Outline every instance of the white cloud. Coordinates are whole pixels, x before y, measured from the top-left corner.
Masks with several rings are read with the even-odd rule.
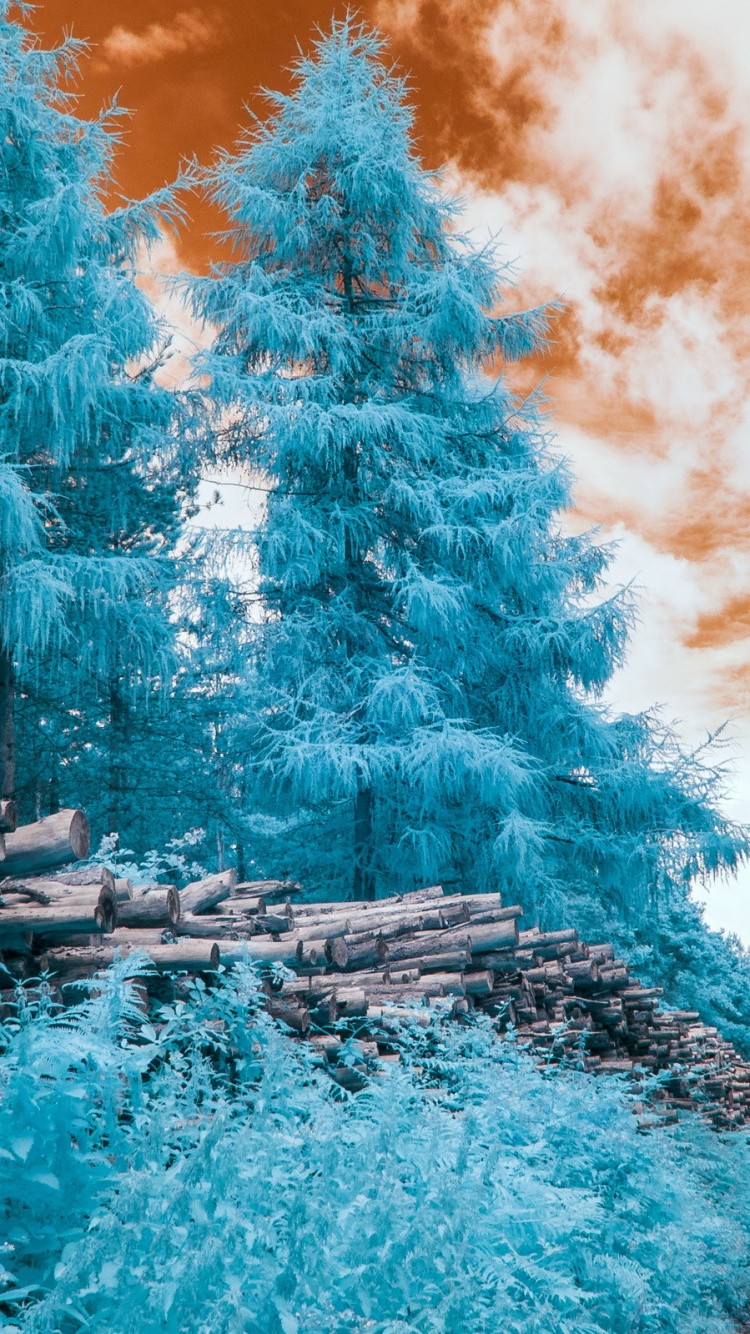
[[[117,67],[128,68],[135,66],[157,63],[171,56],[205,50],[218,42],[223,35],[224,27],[220,18],[215,15],[207,15],[200,9],[194,8],[188,11],[180,11],[165,23],[152,23],[139,33],[117,24],[103,40],[99,48],[95,64],[100,69]]]

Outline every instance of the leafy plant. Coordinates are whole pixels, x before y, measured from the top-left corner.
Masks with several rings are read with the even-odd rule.
[[[91,999],[60,1014],[19,994],[16,1017],[3,1028],[1,1134],[5,1327],[33,1331],[178,1331],[300,1334],[341,1331],[515,1330],[518,1334],[678,1334],[728,1334],[747,1303],[748,1175],[744,1138],[716,1136],[693,1117],[671,1129],[642,1135],[620,1081],[541,1069],[482,1020],[462,1029],[434,1014],[426,1028],[393,1027],[403,1063],[385,1067],[360,1095],[342,1095],[308,1049],[278,1032],[260,1007],[256,979],[248,967],[144,1016],[138,994],[116,968],[92,984]]]

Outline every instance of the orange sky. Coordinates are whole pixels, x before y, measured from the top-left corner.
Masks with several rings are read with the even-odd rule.
[[[559,441],[579,478],[573,524],[599,523],[622,543],[613,578],[635,578],[643,588],[643,623],[627,671],[616,684],[615,702],[630,708],[664,700],[669,713],[683,715],[689,735],[732,714],[750,741],[750,8],[739,0],[528,0],[368,0],[359,9],[390,36],[392,53],[411,74],[422,154],[429,166],[447,162],[450,180],[466,195],[468,221],[482,234],[498,230],[519,270],[513,305],[563,296],[567,303],[552,354],[531,369],[545,375]],[[197,6],[161,0],[46,0],[32,20],[48,45],[68,26],[97,45],[82,68],[82,111],[91,114],[116,91],[133,112],[119,171],[122,189],[137,196],[173,177],[182,154],[209,160],[213,147],[234,142],[246,101],[262,113],[257,86],[284,87],[296,47],[343,9],[327,0],[298,0],[278,6],[256,0],[222,0]],[[192,226],[180,241],[181,261],[195,267],[205,262],[210,249],[203,234],[221,221],[195,206]],[[750,757],[741,782],[745,818],[750,814]]]
[[[703,50],[688,21],[665,26],[650,43],[639,22],[640,1],[572,0],[376,0],[361,7],[391,34],[393,52],[413,75],[421,146],[427,163],[453,162],[461,180],[487,196],[526,192],[521,211],[534,211],[534,194],[552,194],[562,225],[576,227],[589,250],[586,304],[571,291],[565,267],[550,275],[539,273],[539,255],[529,255],[519,295],[536,301],[564,292],[571,306],[558,328],[558,347],[540,371],[551,372],[556,416],[622,447],[664,457],[678,422],[664,396],[643,385],[632,361],[670,331],[670,316],[679,298],[702,302],[726,339],[734,366],[750,372],[748,226],[750,194],[742,119],[732,113],[730,82],[715,53]],[[37,8],[35,27],[50,42],[67,26],[96,45],[82,72],[82,111],[92,113],[116,91],[133,113],[118,173],[124,190],[137,196],[173,177],[182,154],[208,160],[214,147],[234,141],[245,101],[262,111],[258,85],[283,86],[297,40],[306,43],[315,24],[329,22],[331,0],[300,0],[278,7],[255,0],[226,0],[200,8],[153,0],[48,0]],[[679,500],[638,521],[638,528],[661,550],[700,560],[742,535],[750,541],[750,502],[726,486],[715,453],[736,423],[738,384],[733,380],[700,427],[715,439],[714,451],[701,448],[680,487]],[[565,124],[566,104],[574,99],[576,83],[613,53],[630,62],[630,116],[643,118],[641,137],[654,137],[648,122],[649,101],[658,134],[639,180],[616,180],[614,193],[602,193],[585,123],[577,145]],[[727,590],[727,617],[711,609],[691,631],[691,643],[714,644],[733,636],[738,590]],[[181,239],[181,258],[195,267],[207,256],[205,232],[221,224],[205,208],[193,203],[193,224]],[[634,525],[633,505],[623,496],[598,502],[597,518]],[[608,30],[584,20],[592,5],[611,16]]]

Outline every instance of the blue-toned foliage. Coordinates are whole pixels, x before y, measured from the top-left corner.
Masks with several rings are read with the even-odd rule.
[[[167,189],[144,201],[112,207],[114,157],[118,149],[120,112],[114,107],[92,122],[78,117],[70,89],[82,44],[71,39],[49,52],[11,16],[15,6],[0,2],[0,587],[0,661],[17,676],[17,796],[26,819],[62,804],[87,805],[95,829],[130,829],[135,811],[149,804],[155,824],[166,778],[147,792],[148,746],[157,751],[159,706],[173,683],[178,660],[171,593],[177,583],[199,574],[173,558],[196,483],[196,401],[167,389],[158,379],[168,339],[150,299],[135,283],[138,264],[164,224],[179,217],[174,191]],[[168,825],[151,831],[150,843],[183,830]],[[193,728],[193,751],[201,744]]]
[[[330,1334],[369,1329],[396,1334],[505,1330],[528,1334],[727,1334],[748,1303],[748,1162],[745,1136],[718,1137],[693,1117],[674,1128],[643,1135],[620,1083],[569,1072],[541,1071],[483,1021],[462,1029],[450,1022],[393,1031],[404,1064],[390,1065],[357,1097],[342,1095],[304,1049],[276,1031],[257,1003],[256,980],[248,968],[211,991],[201,988],[146,1020],[116,966],[82,1005],[59,1014],[27,998],[2,1029],[0,1139],[5,1327],[37,1332],[92,1330],[212,1334]]]
[[[716,772],[682,755],[674,739],[651,716],[613,717],[597,700],[624,653],[632,611],[625,595],[604,595],[609,551],[589,535],[566,537],[558,518],[570,501],[569,475],[550,447],[536,402],[517,402],[505,377],[489,378],[491,366],[530,354],[546,336],[550,311],[503,315],[501,288],[507,278],[492,247],[479,248],[459,231],[460,206],[418,162],[404,84],[383,65],[381,40],[349,19],[335,26],[296,67],[293,93],[272,98],[272,116],[203,176],[204,187],[228,215],[237,259],[188,284],[194,311],[217,327],[216,341],[196,362],[215,404],[215,458],[266,480],[267,505],[257,533],[258,606],[248,621],[247,705],[234,748],[247,757],[245,784],[250,836],[272,874],[287,870],[326,894],[369,896],[433,880],[470,889],[497,887],[551,924],[563,916],[643,917],[666,885],[686,886],[695,875],[735,864],[747,841],[715,812]]]

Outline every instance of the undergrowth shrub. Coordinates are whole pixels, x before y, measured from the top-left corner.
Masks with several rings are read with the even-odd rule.
[[[259,1005],[256,974],[248,966],[145,1018],[135,989],[116,964],[81,1004],[59,1012],[46,997],[19,992],[15,1016],[2,1027],[0,1139],[4,1329],[33,1334],[86,1330],[120,1334],[342,1334],[367,1330],[379,1334],[600,1334],[716,1334],[734,1329],[748,1299],[747,1138],[715,1135],[695,1118],[648,1134],[640,1133],[624,1085],[571,1071],[541,1070],[511,1041],[500,1041],[483,1017],[463,1028],[436,1016],[427,1029],[403,1029],[394,1037],[403,1055],[357,1096],[344,1095],[316,1065],[314,1053],[277,1029]]]

